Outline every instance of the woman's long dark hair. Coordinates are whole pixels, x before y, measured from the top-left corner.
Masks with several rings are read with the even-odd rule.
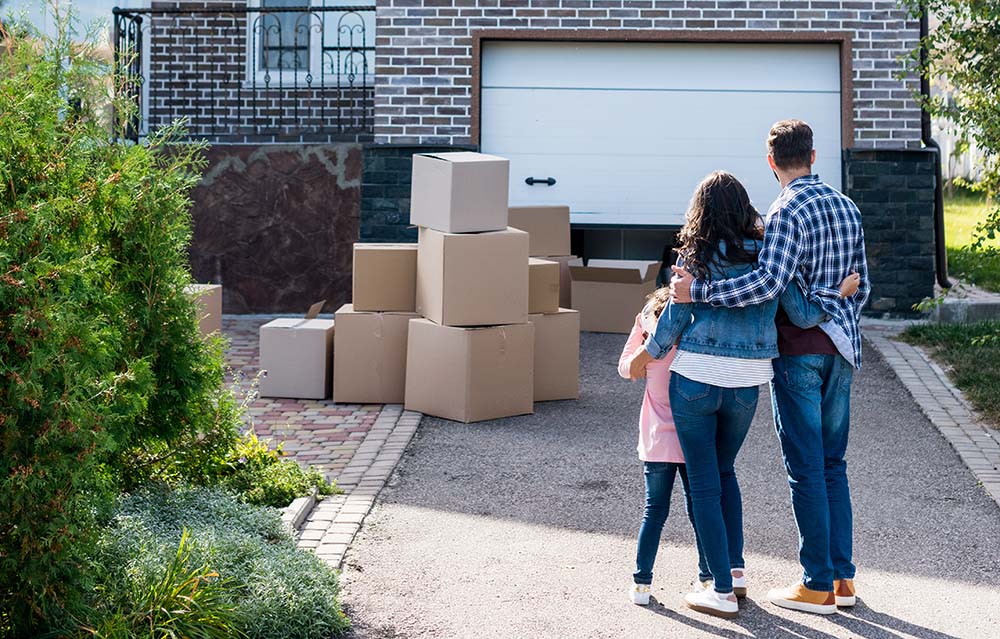
[[[696,278],[708,278],[711,261],[719,259],[720,243],[725,242],[725,260],[731,263],[754,263],[757,259],[757,253],[746,249],[743,242],[748,238],[762,238],[762,229],[759,216],[742,184],[730,172],[716,171],[703,179],[694,192],[688,209],[686,223],[679,233],[677,251],[685,266]]]

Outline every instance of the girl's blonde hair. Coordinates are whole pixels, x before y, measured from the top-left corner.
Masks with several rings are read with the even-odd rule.
[[[657,289],[646,297],[646,305],[651,307],[652,312],[656,318],[659,318],[662,311],[667,305],[671,297],[669,287],[665,287]]]

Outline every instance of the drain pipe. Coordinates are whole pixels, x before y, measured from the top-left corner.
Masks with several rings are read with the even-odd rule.
[[[922,107],[921,112],[921,139],[924,145],[935,150],[935,169],[936,173],[935,186],[934,224],[935,242],[935,261],[937,282],[944,290],[953,287],[948,277],[947,249],[945,243],[944,207],[943,196],[942,161],[940,145],[932,138],[931,115]],[[920,92],[926,101],[930,99],[930,86],[929,77],[923,71],[927,69],[928,57],[928,51],[925,41],[929,33],[929,22],[927,5],[922,3],[920,21],[920,66],[922,71],[920,81]]]

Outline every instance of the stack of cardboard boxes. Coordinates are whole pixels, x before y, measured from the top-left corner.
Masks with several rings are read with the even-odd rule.
[[[579,392],[579,348],[580,312],[570,309],[570,281],[569,264],[576,258],[570,254],[570,231],[569,206],[535,206],[531,207],[510,207],[509,222],[511,226],[528,232],[530,257],[529,266],[529,320],[534,326],[535,334],[534,401],[543,401],[578,398]]]
[[[512,210],[527,231],[508,226],[508,160],[494,156],[465,152],[414,155],[410,219],[418,228],[418,244],[354,244],[353,303],[342,306],[331,320],[277,320],[261,328],[261,368],[275,365],[274,359],[291,359],[274,352],[265,362],[265,343],[275,330],[282,346],[270,350],[293,349],[298,359],[329,357],[330,347],[317,336],[303,349],[292,338],[312,327],[310,322],[328,322],[332,353],[332,396],[337,403],[404,403],[408,409],[467,423],[534,412],[532,402],[579,397],[579,313],[560,306],[560,295],[570,287],[559,282],[569,271],[558,262],[529,258],[529,254],[554,255],[569,264],[569,220],[566,206]],[[312,363],[297,370],[316,377],[310,393],[329,387],[329,375]],[[262,385],[262,394],[290,392],[284,388]],[[289,370],[275,377],[289,378]],[[275,376],[270,368],[266,380]]]

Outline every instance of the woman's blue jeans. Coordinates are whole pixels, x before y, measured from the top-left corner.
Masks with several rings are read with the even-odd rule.
[[[732,592],[731,569],[744,568],[742,500],[734,466],[735,460],[745,439],[757,406],[759,391],[758,387],[724,388],[695,381],[673,372],[670,381],[670,402],[679,439],[685,458],[695,524],[702,549],[718,593]]]
[[[633,575],[636,584],[652,584],[653,568],[659,545],[662,531],[669,514],[672,493],[676,475],[680,475],[685,502],[685,509],[694,531],[699,558],[699,581],[711,578],[698,536],[693,516],[688,477],[684,464],[665,462],[644,462],[645,498],[645,509],[639,532],[636,560],[636,570]]]

